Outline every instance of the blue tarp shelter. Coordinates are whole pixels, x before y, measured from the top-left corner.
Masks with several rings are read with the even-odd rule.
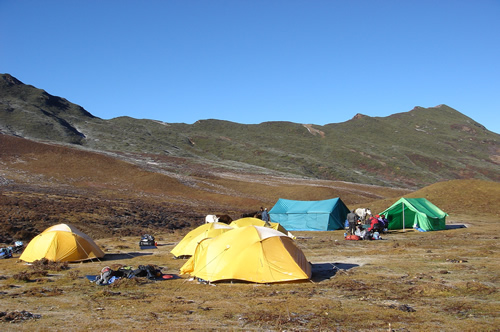
[[[290,231],[325,231],[343,229],[345,220],[349,210],[340,198],[336,198],[318,201],[302,201],[282,199],[280,198],[274,206],[269,212],[271,221],[281,224],[284,228]]]

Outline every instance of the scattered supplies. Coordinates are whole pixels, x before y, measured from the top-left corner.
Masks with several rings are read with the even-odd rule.
[[[24,243],[21,241],[15,241],[14,246],[12,248],[13,253],[19,253],[23,251],[24,249]]]
[[[0,248],[0,259],[4,259],[11,258],[12,256],[13,250],[12,252],[12,247],[8,247],[6,248]]]
[[[0,259],[12,258],[13,253],[17,253],[21,252],[24,248],[24,245],[22,241],[16,241],[14,245],[15,246],[4,247],[6,248],[0,248]]]
[[[130,266],[125,266],[114,270],[107,266],[102,269],[99,275],[93,276],[87,276],[88,280],[102,286],[103,285],[109,285],[120,279],[124,278],[129,279],[136,277],[144,277],[150,280],[162,280],[175,279],[176,275],[164,274],[161,272],[161,268],[153,265],[139,265],[137,269],[134,269]]]
[[[141,238],[139,245],[142,248],[140,249],[156,248],[157,244],[155,241],[155,239],[152,235],[146,234],[144,234]]]

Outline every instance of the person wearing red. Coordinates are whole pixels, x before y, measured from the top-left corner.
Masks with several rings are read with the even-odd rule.
[[[375,217],[371,217],[369,221],[370,221],[370,226],[368,229],[369,233],[371,231],[375,232],[375,231],[379,232],[381,231],[379,222],[378,218],[381,216],[377,215]]]

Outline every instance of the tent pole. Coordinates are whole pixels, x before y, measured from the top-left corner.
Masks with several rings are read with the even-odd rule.
[[[403,227],[403,232],[405,232],[405,222],[404,207],[404,202],[402,202],[402,211]]]

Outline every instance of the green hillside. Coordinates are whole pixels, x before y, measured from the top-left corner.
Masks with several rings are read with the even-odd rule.
[[[267,122],[249,125],[217,120],[201,120],[191,125],[121,117],[108,120],[99,119],[82,108],[62,98],[53,96],[32,86],[24,84],[8,74],[2,74],[0,81],[0,132],[32,139],[77,145],[89,149],[119,153],[142,158],[146,155],[186,157],[201,163],[216,163],[221,167],[237,167],[255,172],[278,172],[300,177],[347,181],[370,184],[416,188],[444,180],[476,178],[487,180],[500,181],[500,135],[489,131],[485,127],[444,104],[429,108],[415,107],[412,111],[395,114],[387,117],[371,117],[359,115],[346,122],[324,125],[307,125],[288,122]]]

